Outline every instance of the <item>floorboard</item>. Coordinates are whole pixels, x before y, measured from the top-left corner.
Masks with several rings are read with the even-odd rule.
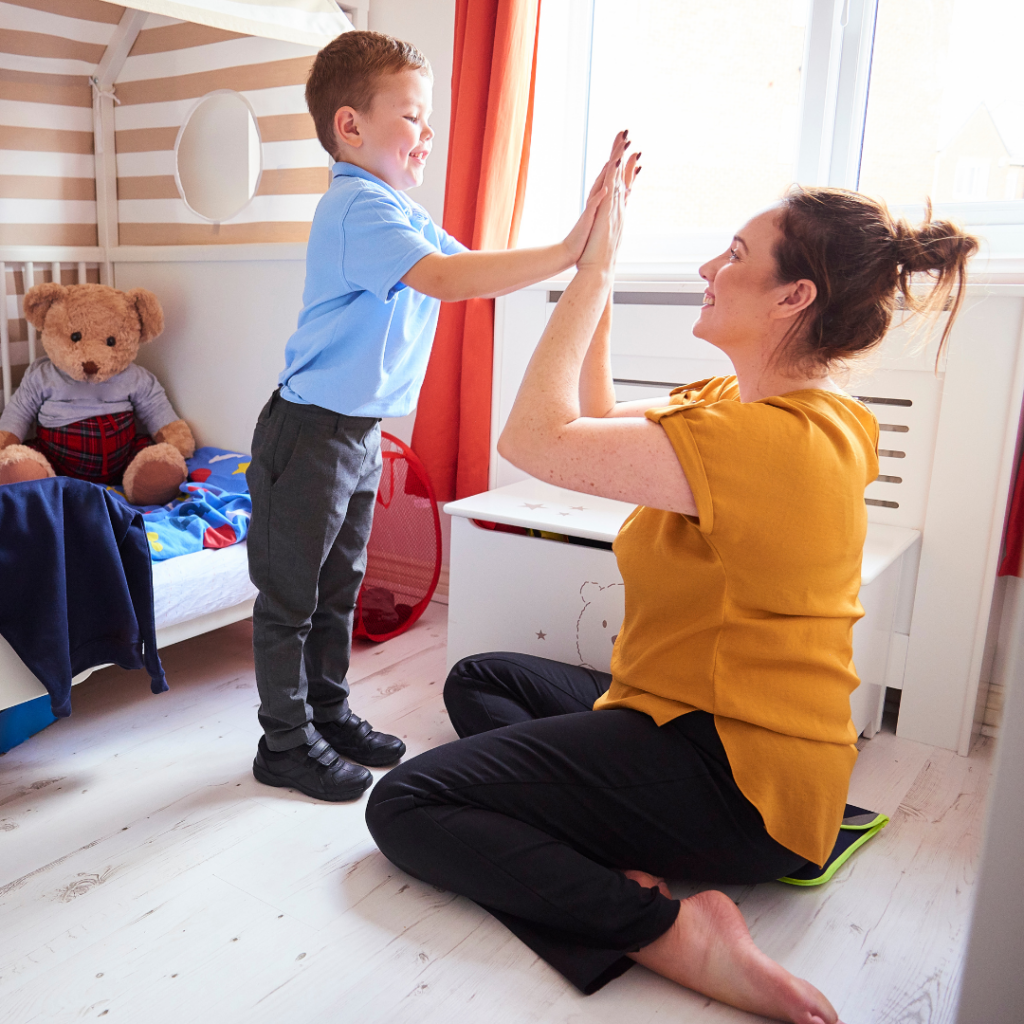
[[[699,997],[637,967],[592,997],[582,997],[477,906],[407,877],[378,853],[363,823],[365,801],[335,806],[257,784],[249,771],[259,732],[249,623],[238,623],[165,650],[170,692],[152,696],[145,673],[105,669],[74,689],[74,713],[0,758],[0,1023],[52,1024],[96,1018],[153,1024],[183,1021],[429,1024],[459,1020],[498,1024],[526,1021],[607,1024],[748,1024],[758,1019]],[[952,1023],[982,829],[992,741],[983,739],[968,759],[882,732],[862,744],[849,799],[890,815],[893,823],[821,889],[795,889],[777,884],[728,888],[763,949],[828,993],[846,1024],[945,1024]],[[455,738],[442,704],[447,607],[433,603],[413,629],[385,645],[357,645],[350,675],[356,712],[406,739],[411,755]],[[677,897],[698,891],[686,882],[672,882]]]

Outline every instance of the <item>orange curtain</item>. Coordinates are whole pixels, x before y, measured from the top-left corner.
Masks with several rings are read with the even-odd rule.
[[[507,249],[516,244],[526,183],[531,136],[540,0],[457,0],[456,8],[450,132],[443,227],[471,249]],[[412,446],[427,468],[439,500],[446,501],[488,489],[494,313],[494,300],[476,299],[442,306],[433,349],[416,414]]]

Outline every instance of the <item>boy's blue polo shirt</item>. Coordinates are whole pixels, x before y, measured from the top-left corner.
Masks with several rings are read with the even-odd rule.
[[[279,377],[282,397],[291,402],[316,405],[341,414],[379,418],[405,416],[415,408],[426,369],[441,302],[405,286],[400,280],[423,256],[437,252],[454,255],[467,249],[434,223],[425,210],[369,172],[342,161],[334,164],[332,184],[317,206],[308,242],[302,312],[285,351],[286,368]]]

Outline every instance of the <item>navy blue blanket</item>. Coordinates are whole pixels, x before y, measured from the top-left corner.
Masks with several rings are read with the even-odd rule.
[[[113,663],[127,669],[146,668],[154,694],[168,689],[156,647],[150,552],[141,513],[121,502],[99,485],[71,478],[59,477],[0,486],[0,633],[48,690],[54,715],[61,718],[70,715],[71,677],[98,664]]]

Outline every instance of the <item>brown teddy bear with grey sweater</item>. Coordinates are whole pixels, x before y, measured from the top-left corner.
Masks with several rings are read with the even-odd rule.
[[[0,484],[64,475],[106,484],[121,482],[129,502],[140,505],[163,504],[171,500],[187,477],[185,459],[194,455],[195,443],[189,426],[175,413],[155,375],[134,363],[140,345],[158,336],[163,331],[163,312],[154,294],[140,287],[126,292],[96,284],[70,285],[47,283],[32,287],[24,297],[25,318],[39,331],[46,356],[33,362],[0,417]],[[33,427],[37,437],[23,444]],[[138,433],[137,420],[149,434]]]

